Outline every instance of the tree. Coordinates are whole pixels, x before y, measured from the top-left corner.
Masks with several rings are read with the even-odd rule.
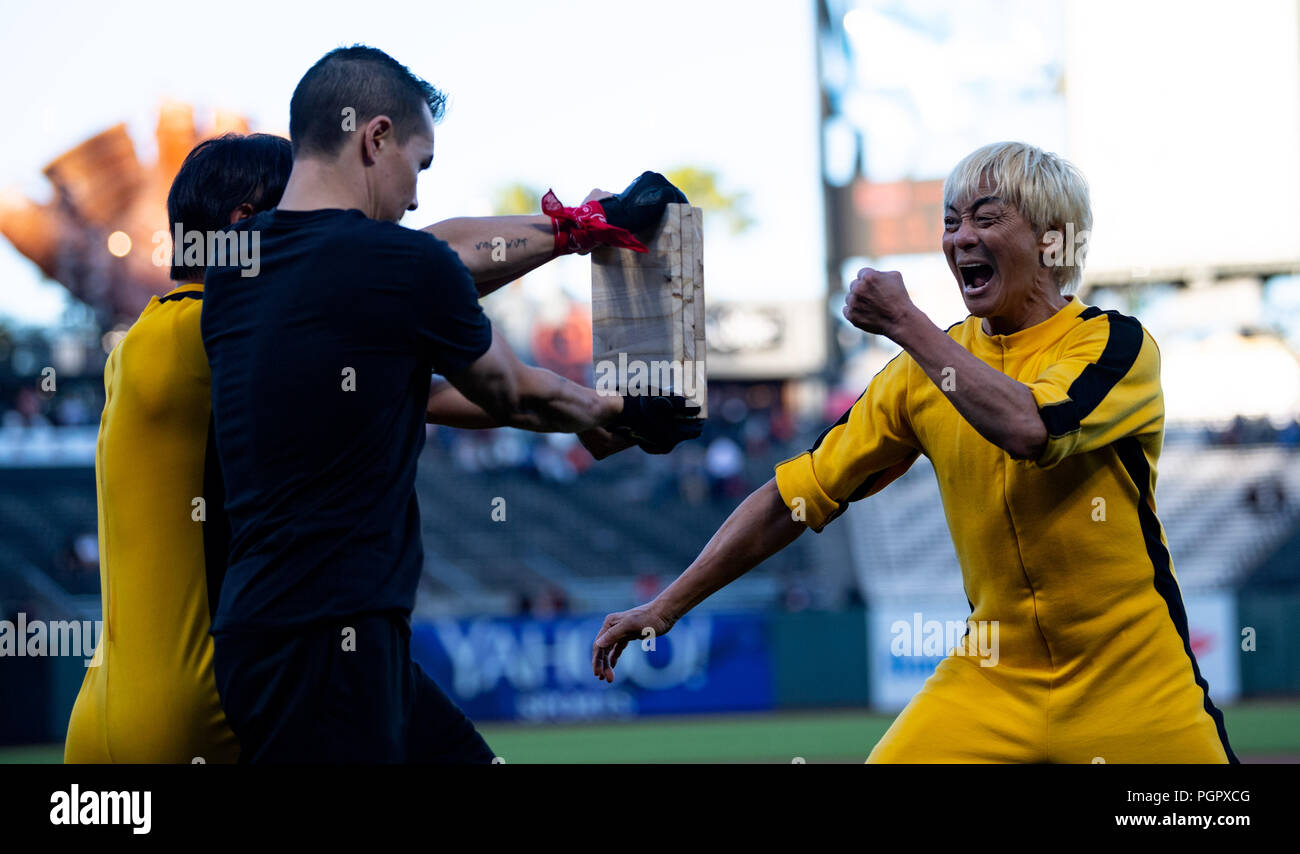
[[[697,166],[683,165],[666,171],[665,176],[686,195],[692,204],[702,209],[707,214],[720,215],[727,223],[732,234],[740,234],[754,224],[747,210],[748,196],[745,192],[726,193],[719,188],[719,176],[715,171]],[[537,213],[540,208],[540,200],[545,191],[523,182],[514,182],[498,188],[493,197],[493,214],[498,215],[520,215]]]
[[[719,188],[718,174],[712,170],[688,165],[683,165],[665,172],[665,176],[684,193],[693,205],[701,208],[707,217],[710,213],[721,215],[728,223],[732,234],[737,235],[752,227],[753,221],[747,211],[748,194],[744,192],[726,193]]]

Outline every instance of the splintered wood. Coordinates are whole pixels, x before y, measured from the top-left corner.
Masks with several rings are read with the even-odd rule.
[[[685,397],[701,408],[699,418],[707,417],[706,353],[702,247],[702,211],[685,204],[669,204],[645,254],[614,247],[598,247],[592,251],[592,308],[595,385],[602,393],[637,394],[672,391]]]

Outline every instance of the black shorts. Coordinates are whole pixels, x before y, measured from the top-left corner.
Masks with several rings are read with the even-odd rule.
[[[231,727],[240,742],[242,762],[307,763],[490,763],[494,755],[467,717],[410,657],[410,629],[402,614],[366,614],[284,632],[225,632],[214,635],[214,668],[221,701]]]

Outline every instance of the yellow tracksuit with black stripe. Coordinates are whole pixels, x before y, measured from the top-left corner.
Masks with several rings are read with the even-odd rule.
[[[979,318],[969,317],[947,333],[985,363],[1025,384],[1032,391],[1050,439],[1038,460],[1016,460],[981,436],[906,352],[896,357],[874,378],[854,406],[806,452],[777,466],[776,479],[783,500],[818,532],[853,501],[874,494],[901,475],[922,452],[933,461],[948,525],[958,554],[972,621],[997,621],[999,654],[996,666],[981,666],[973,631],[946,657],[871,752],[871,762],[1236,762],[1189,645],[1186,613],[1153,497],[1165,418],[1156,343],[1136,319],[1070,299],[1063,309],[1036,325],[1009,335],[986,335]]]
[[[66,763],[209,763],[237,761],[239,749],[221,708],[212,667],[213,643],[210,634],[210,591],[215,594],[225,562],[228,531],[210,427],[210,372],[200,332],[203,285],[187,284],[151,301],[109,357],[104,370],[106,400],[99,431],[96,459],[103,628],[96,657],[101,663],[88,669],[71,715],[65,746]]]

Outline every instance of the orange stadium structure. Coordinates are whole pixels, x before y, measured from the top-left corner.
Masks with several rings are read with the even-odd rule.
[[[124,123],[95,135],[53,159],[42,171],[53,187],[53,198],[43,205],[12,192],[0,197],[0,231],[18,251],[35,263],[45,275],[63,285],[75,297],[91,306],[104,328],[132,323],[151,296],[163,294],[170,288],[167,263],[155,264],[155,257],[165,242],[164,259],[171,251],[167,231],[166,197],[171,183],[186,155],[200,141],[229,132],[248,132],[246,118],[219,111],[210,125],[196,128],[193,106],[170,101],[161,106],[155,134],[158,155],[154,164],[141,163]]]

